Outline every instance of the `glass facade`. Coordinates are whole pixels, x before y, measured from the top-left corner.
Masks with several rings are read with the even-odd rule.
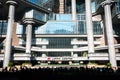
[[[28,17],[32,16],[32,18],[42,21],[46,21],[47,22],[43,25],[39,26],[34,26],[32,31],[33,36],[32,41],[32,46],[33,46],[45,49],[71,49],[76,48],[87,47],[88,46],[87,39],[87,29],[86,24],[85,7],[85,2],[84,0],[78,1],[80,0],[76,0],[77,20],[75,21],[72,20],[72,17],[71,0],[64,0],[66,1],[64,5],[65,7],[65,12],[64,14],[60,14],[58,13],[52,12],[48,14],[43,13],[45,12],[40,12],[36,10],[33,9],[26,12],[26,16]],[[41,54],[47,54],[45,55],[54,57],[55,56],[59,57],[66,56],[71,56],[71,51],[67,52],[62,52],[58,51],[54,52],[50,51],[51,52],[47,51],[49,52],[40,52],[36,55],[41,56],[43,55]],[[19,24],[18,22],[17,27],[17,34],[23,35],[20,39],[20,40],[24,46],[26,43],[26,39],[24,35],[25,33],[26,35],[26,29],[25,25]],[[104,34],[101,32],[103,31],[101,26],[101,22],[99,21],[95,21],[94,19],[93,24],[93,30],[94,35],[100,35]],[[44,38],[39,36],[37,37],[33,35],[40,35],[38,34],[43,35],[77,35],[82,35],[82,37],[44,37]],[[39,6],[45,6],[40,4],[42,4],[46,3],[52,0],[29,0],[29,1],[38,5]],[[95,5],[96,7],[97,2],[93,0],[92,1],[91,5],[92,7],[92,12],[95,12],[96,8]],[[84,55],[82,54],[85,52],[73,52],[73,54],[78,54],[78,56]],[[99,37],[94,37],[94,41],[98,41],[99,42],[98,38],[101,38]],[[53,8],[54,10],[56,9],[60,7],[55,7]],[[95,45],[95,46],[100,44],[98,43],[93,45]],[[77,40],[74,40],[75,39]]]
[[[77,25],[76,22],[72,21],[72,15],[70,14],[57,14],[54,16],[55,20],[56,21],[50,20],[45,24],[41,26],[37,27],[34,27],[33,33],[36,34],[76,34],[76,33],[77,31],[75,31],[78,30],[78,34],[77,32],[77,34],[84,35],[88,34],[87,33],[86,23],[85,16],[84,14],[77,14],[78,18],[77,23]],[[100,21],[93,21],[93,27],[94,35],[100,35],[102,34],[102,30]],[[25,27],[22,27],[22,25],[18,25],[19,31],[16,32],[19,34],[21,34],[25,31],[21,31],[26,29],[20,29]],[[41,17],[38,16],[41,14],[36,15],[38,14],[35,15],[34,13],[35,16],[33,17],[38,18],[42,19],[41,18]],[[76,29],[76,25],[78,27],[78,29],[77,29]],[[43,16],[42,16],[43,18],[45,17]]]
[[[37,5],[46,9],[52,10],[54,8],[52,8],[54,4],[54,0],[27,0],[27,1]]]
[[[12,46],[15,48],[10,52],[15,56],[10,56],[15,59],[13,60],[20,61],[26,60],[37,63],[37,61],[41,62],[54,61],[64,61],[68,63],[67,61],[78,62],[84,61],[89,62],[90,59],[91,61],[98,60],[103,60],[102,57],[105,60],[109,60],[107,56],[106,55],[104,56],[99,53],[105,53],[103,52],[104,50],[107,54],[108,52],[108,48],[106,44],[107,41],[105,37],[107,37],[108,37],[109,33],[105,36],[104,35],[103,30],[105,26],[104,24],[106,19],[104,18],[104,14],[98,15],[97,14],[92,16],[92,21],[93,28],[89,28],[89,24],[87,27],[86,24],[86,18],[87,20],[86,14],[86,10],[85,0],[76,0],[76,4],[75,4],[71,5],[73,0],[25,0],[27,4],[26,6],[21,6],[22,2],[25,2],[21,0],[21,2],[18,8],[15,8],[15,16],[11,15],[10,18],[14,17],[15,19],[15,24],[14,24],[16,31],[16,35],[13,31],[14,34],[12,38],[7,37],[12,40]],[[3,45],[5,39],[7,35],[6,36],[7,30],[7,25],[8,25],[7,21],[0,21],[0,30],[1,40],[0,46],[6,46],[5,44]],[[106,0],[91,0],[91,3],[92,13],[95,13],[98,8],[100,8],[104,11],[100,4]],[[113,29],[116,29],[114,37],[115,40],[115,44],[119,44],[120,40],[119,36],[116,35],[120,35],[119,24],[115,24],[115,28],[113,22]],[[113,5],[111,9],[115,11],[111,12],[116,14],[120,12],[120,0],[113,0],[119,2],[115,4],[115,8]],[[88,29],[93,29],[93,42],[91,37],[91,39],[90,39],[87,32]],[[76,12],[72,12],[72,8],[76,6],[76,9],[73,9],[73,11],[76,10]],[[115,48],[115,50],[117,53],[120,51]],[[8,12],[5,5],[2,6],[3,7],[5,6],[6,11]],[[92,43],[93,46],[90,46],[89,43]],[[28,50],[30,54],[26,54]],[[63,58],[64,56],[66,59],[65,61]],[[20,15],[19,11],[20,12],[23,11]],[[9,25],[12,25],[11,21]],[[52,58],[49,61],[48,58]],[[26,32],[26,31],[28,31],[27,35]],[[91,53],[95,53],[95,55],[93,54]],[[96,51],[99,50],[100,48],[100,51]],[[1,14],[5,15],[2,13],[1,13]],[[13,54],[16,53],[16,55]],[[87,54],[90,53],[90,55]],[[4,19],[6,18],[1,18]],[[59,58],[58,60],[56,59]]]
[[[96,35],[102,35],[103,31],[101,26],[101,22],[99,21],[93,21],[93,34]]]
[[[76,0],[76,10],[78,14],[85,14],[85,0]],[[99,0],[99,1],[94,0],[91,0],[92,13],[93,11],[94,13],[99,6],[99,3],[103,1]],[[65,13],[71,13],[72,12],[71,1],[73,0],[67,0],[65,6]],[[96,6],[97,6],[97,7],[96,8]]]
[[[68,21],[64,22],[59,22],[55,21],[57,22],[48,22],[46,25],[46,34],[74,34],[74,30],[75,24],[74,22],[66,22]]]
[[[17,25],[16,34],[20,34],[21,35],[26,33],[26,27],[23,25],[19,23],[17,23]]]
[[[63,37],[65,38],[47,38],[49,39],[48,42],[49,40],[49,45],[47,45],[47,48],[72,48],[71,42],[71,38],[67,38]]]
[[[80,0],[76,0],[76,9],[77,13],[81,13],[81,14],[85,13],[85,1],[84,0],[78,1]],[[72,8],[71,3],[72,0],[67,0],[65,6],[65,13],[71,13],[72,12]]]
[[[72,15],[70,14],[55,14],[55,20],[60,21],[72,21]]]
[[[116,0],[118,1],[117,4],[117,12],[119,12],[120,14],[120,0]]]
[[[0,21],[0,35],[6,35],[7,31],[7,22],[5,21]]]

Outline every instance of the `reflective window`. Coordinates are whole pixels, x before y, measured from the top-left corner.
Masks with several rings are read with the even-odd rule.
[[[34,10],[33,13],[33,18],[41,21],[47,21],[47,19],[48,15],[46,13],[40,12],[36,10]]]
[[[69,20],[67,21],[72,20],[72,15],[70,14],[56,14],[56,20]]]
[[[48,19],[48,14],[47,14],[43,12],[38,11],[34,9],[30,9],[32,10],[26,11],[25,16],[25,18],[32,18],[42,21],[47,21]]]
[[[48,38],[49,40],[49,45],[47,45],[47,48],[72,48],[71,42],[71,38]]]
[[[26,33],[26,29],[25,25],[22,25],[18,23],[17,24],[16,34],[25,34]]]
[[[75,23],[73,22],[66,22],[68,21],[64,22],[57,21],[53,22],[55,21],[51,21],[47,22],[45,25],[38,27],[36,27],[35,32],[35,34],[73,34],[74,32]]]
[[[85,21],[79,21],[78,24],[78,30],[79,34],[83,35],[87,34],[86,23]]]
[[[93,21],[93,27],[94,35],[101,35],[102,33],[102,29],[100,23],[101,22],[95,21]]]
[[[77,13],[81,13],[81,14],[85,13],[85,1],[83,0],[80,1],[78,0],[76,2],[76,9]]]
[[[86,14],[77,14],[77,19],[81,21],[84,20],[85,22],[86,19],[84,18],[86,18],[85,15]]]
[[[94,0],[92,0],[91,6],[92,8],[92,12],[93,14],[96,10],[96,5]]]
[[[52,5],[54,5],[53,0],[26,0],[28,1],[39,6],[43,7],[47,9],[51,9],[52,11]]]
[[[84,14],[85,12],[85,0],[81,0],[80,2],[80,0],[76,0],[76,12],[80,14]],[[71,0],[66,0],[65,5],[65,13],[72,13],[72,7]],[[95,1],[97,0],[91,0],[91,2],[92,12],[96,12],[94,11],[99,7],[100,2],[104,1],[102,0],[103,1],[99,0]],[[97,5],[97,8],[96,7]]]
[[[6,35],[7,31],[7,22],[5,21],[0,21],[0,34]]]
[[[85,21],[78,21],[78,33],[82,35],[83,35],[87,34],[87,30],[86,23]],[[101,25],[99,21],[93,21],[93,34],[96,35],[101,35],[102,34],[102,30]]]
[[[118,0],[117,7],[117,11],[119,14],[120,10],[120,0]]]

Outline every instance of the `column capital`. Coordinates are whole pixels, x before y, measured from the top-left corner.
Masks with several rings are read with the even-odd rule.
[[[113,1],[109,0],[110,1],[106,0],[108,1],[103,1],[100,5],[103,7],[107,5],[111,5],[116,1],[111,0]]]
[[[11,5],[17,5],[17,2],[13,0],[8,0],[6,3],[6,4]]]
[[[35,21],[32,19],[23,19],[23,23],[28,24],[35,24]]]

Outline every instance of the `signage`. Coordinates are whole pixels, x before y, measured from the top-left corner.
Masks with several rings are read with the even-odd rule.
[[[61,60],[73,60],[73,57],[48,57],[47,60],[54,60],[52,61]]]

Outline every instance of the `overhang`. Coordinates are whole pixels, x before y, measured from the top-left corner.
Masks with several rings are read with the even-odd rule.
[[[26,0],[13,0],[17,2],[17,3],[15,11],[15,21],[21,20],[22,16],[23,18],[24,12],[27,11],[25,10],[30,8],[35,9],[42,12],[49,13],[50,13],[50,11],[44,8],[34,4]],[[8,14],[9,8],[7,4],[5,3],[9,0],[0,0],[1,3],[0,8],[0,20],[7,20],[8,18]]]

